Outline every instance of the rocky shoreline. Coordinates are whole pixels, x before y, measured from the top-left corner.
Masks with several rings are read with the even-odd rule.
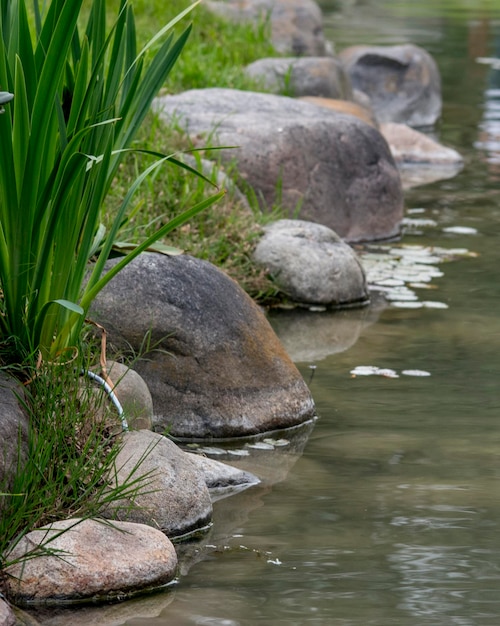
[[[228,457],[221,462],[182,449],[162,433],[186,441],[210,442],[303,428],[298,449],[304,445],[316,412],[310,391],[264,315],[236,283],[212,265],[185,255],[174,257],[146,253],[118,275],[96,300],[91,315],[106,328],[115,348],[126,345],[138,350],[149,332],[157,348],[134,365],[134,371],[120,370],[116,391],[132,422],[132,431],[124,433],[115,481],[126,480],[137,461],[148,480],[146,489],[132,502],[123,502],[104,512],[100,520],[67,519],[27,534],[7,557],[15,562],[3,571],[4,591],[10,603],[29,607],[124,599],[173,582],[178,574],[179,558],[171,540],[210,526],[214,500],[269,479],[266,475]],[[463,161],[456,152],[437,143],[420,128],[434,125],[442,112],[439,72],[430,54],[416,46],[358,46],[335,55],[322,33],[321,12],[314,0],[229,0],[206,2],[210,9],[234,20],[260,20],[269,15],[274,47],[287,57],[260,60],[246,70],[274,94],[217,89],[195,90],[156,99],[155,108],[163,119],[182,128],[196,145],[239,146],[218,151],[221,166],[235,164],[239,176],[228,185],[249,185],[265,210],[279,199],[291,217],[269,227],[255,250],[254,262],[266,268],[291,301],[308,309],[367,305],[370,295],[366,268],[350,244],[398,237],[403,221],[403,188],[459,172]],[[1,373],[0,378],[0,416],[3,438],[0,478],[3,485],[27,451],[28,418],[18,400],[24,390]],[[0,626],[24,622],[0,599]],[[49,540],[51,552],[28,560],[27,556]]]

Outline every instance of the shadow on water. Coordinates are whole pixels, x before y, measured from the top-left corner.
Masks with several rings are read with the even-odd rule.
[[[494,626],[500,614],[500,350],[500,283],[498,279],[500,224],[500,71],[496,64],[500,53],[500,7],[497,0],[389,1],[324,0],[326,31],[338,49],[358,43],[389,44],[411,41],[428,49],[436,59],[443,77],[444,117],[436,131],[439,140],[463,153],[466,167],[458,176],[406,192],[407,215],[421,220],[404,234],[404,244],[468,249],[477,255],[438,264],[441,274],[414,289],[419,301],[438,301],[448,308],[405,308],[390,302],[358,311],[331,313],[288,312],[271,316],[271,321],[311,387],[320,419],[299,443],[252,450],[251,458],[233,456],[236,463],[264,478],[263,484],[216,503],[213,529],[201,542],[180,548],[182,573],[178,584],[169,591],[118,605],[50,615],[40,621],[44,624],[156,626],[243,626],[257,624],[269,626]],[[362,365],[393,371],[393,375],[356,375]]]

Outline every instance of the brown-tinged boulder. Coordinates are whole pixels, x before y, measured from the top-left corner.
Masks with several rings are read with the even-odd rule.
[[[426,50],[412,44],[393,46],[374,46],[360,45],[347,48],[340,52],[339,56],[351,80],[353,88],[361,91],[369,96],[371,104],[379,122],[394,122],[405,123],[411,126],[427,126],[435,124],[441,114],[442,102],[440,73],[432,56]]]
[[[265,209],[278,202],[293,216],[323,224],[350,242],[385,239],[398,235],[403,212],[403,195],[398,171],[386,142],[379,131],[350,115],[340,114],[300,100],[276,95],[217,88],[190,91],[156,99],[154,106],[168,123],[175,119],[198,145],[206,144],[208,135],[213,145],[238,147],[217,152],[223,162],[236,162],[239,174],[255,191]]]
[[[251,21],[257,24],[262,24],[268,19],[271,27],[271,41],[277,51],[284,54],[322,56],[330,52],[330,46],[323,36],[323,19],[320,7],[314,0],[206,0],[205,4],[206,8],[221,15],[225,18],[237,21]]]
[[[279,220],[267,226],[264,234],[256,246],[253,257],[256,262],[266,268],[282,291],[296,303],[333,307],[362,306],[368,303],[369,295],[364,270],[355,252],[348,244],[341,240],[335,232],[323,225],[301,220]]]
[[[463,169],[464,162],[462,156],[453,149],[442,145],[431,137],[406,125],[392,122],[380,124],[380,130],[388,143],[395,161],[399,168],[404,189],[433,182],[439,180],[451,178]]]
[[[426,164],[440,166],[463,166],[463,157],[456,150],[443,146],[431,137],[404,124],[393,123],[389,122],[380,125],[380,130],[388,143],[397,165]]]
[[[303,96],[301,100],[330,109],[338,113],[352,115],[375,128],[378,128],[378,123],[371,109],[367,106],[352,101],[333,98],[328,98],[313,96]]]
[[[162,532],[146,525],[117,522],[110,523],[103,520],[85,520],[71,519],[53,523],[45,529],[33,530],[23,537],[8,555],[9,560],[20,559],[5,569],[5,584],[9,598],[17,604],[23,605],[65,603],[88,601],[118,599],[167,584],[176,576],[177,558],[172,544]],[[39,555],[34,558],[25,558],[42,547],[54,553]]]
[[[260,81],[267,90],[273,93],[282,94],[294,97],[309,96],[315,96],[327,98],[350,99],[353,95],[350,81],[340,61],[333,57],[313,57],[263,58],[252,63],[245,68],[246,74],[252,78]]]
[[[122,446],[116,460],[116,475],[110,478],[113,486],[120,486],[135,479],[140,479],[137,492],[129,497],[114,502],[102,512],[104,517],[143,524],[157,528],[169,536],[180,536],[204,527],[210,522],[212,511],[211,499],[203,474],[191,460],[191,455],[183,451],[170,440],[158,433],[143,430],[127,432],[122,435]]]
[[[6,491],[11,488],[14,475],[18,462],[23,466],[28,454],[28,427],[29,421],[19,402],[19,398],[23,398],[24,392],[22,385],[12,378],[0,372],[0,431],[1,435],[0,450],[0,491]],[[2,499],[0,497],[0,510]]]
[[[153,349],[133,366],[146,381],[153,397],[155,429],[183,438],[224,438],[249,435],[299,424],[314,415],[314,402],[302,377],[287,355],[261,310],[236,282],[210,263],[185,255],[171,257],[148,253],[139,256],[110,282],[94,302],[92,314],[107,329],[111,342],[138,350],[147,334]]]

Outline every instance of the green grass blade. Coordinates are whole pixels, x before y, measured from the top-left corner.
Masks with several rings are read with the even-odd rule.
[[[27,154],[27,149],[29,144],[30,128],[30,122],[27,91],[23,66],[19,57],[17,57],[15,71],[15,89],[13,130],[12,141],[15,148],[14,153],[14,163],[17,195],[20,199],[22,185],[25,184],[24,177]]]

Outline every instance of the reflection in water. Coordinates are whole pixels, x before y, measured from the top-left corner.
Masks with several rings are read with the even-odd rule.
[[[479,139],[475,143],[475,147],[486,152],[486,160],[492,166],[498,166],[498,168],[492,167],[492,171],[497,170],[500,174],[500,88],[490,88],[485,91],[485,109],[482,122],[479,127]],[[494,73],[498,74],[500,83],[500,69]]]
[[[382,300],[374,297],[370,307],[349,311],[329,311],[315,312],[296,309],[288,311],[278,311],[270,316],[271,323],[287,352],[293,361],[315,363],[333,354],[347,350],[354,345],[365,327],[376,322],[380,311],[386,306]]]
[[[467,592],[467,583],[471,573],[471,563],[462,555],[457,555],[452,548],[445,545],[422,546],[418,545],[395,545],[396,552],[388,557],[392,566],[397,570],[401,577],[401,584],[399,589],[403,598],[400,607],[408,611],[413,615],[422,617],[431,616],[445,612],[453,612],[461,608]],[[457,589],[457,578],[461,581]]]
[[[480,57],[476,60],[481,63],[485,63],[490,66],[488,77],[488,87],[484,93],[485,100],[483,117],[482,121],[479,125],[478,139],[474,144],[477,149],[486,152],[486,160],[489,165],[491,173],[500,176],[500,31],[494,35],[494,55],[490,57]],[[486,21],[487,27],[491,25]]]

